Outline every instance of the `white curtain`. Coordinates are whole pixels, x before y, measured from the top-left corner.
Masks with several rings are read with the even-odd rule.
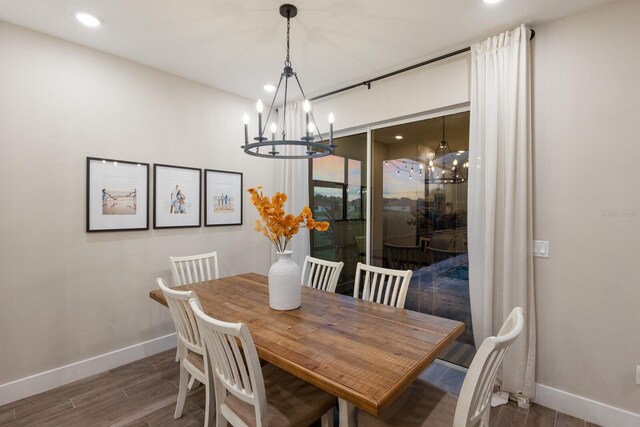
[[[298,215],[304,206],[309,206],[308,159],[278,159],[276,166],[276,191],[287,194],[288,199],[285,205],[286,212]],[[303,110],[302,101],[287,104],[285,113],[283,106],[279,109],[278,114],[285,114],[285,131],[288,139],[299,139],[305,134],[305,114]],[[290,241],[288,249],[293,251],[292,260],[302,268],[305,258],[310,252],[310,235],[308,229],[301,227],[295,237]],[[280,148],[288,154],[305,154],[305,148],[296,146],[285,146]]]
[[[470,125],[468,221],[471,308],[474,337],[477,347],[487,337],[496,334],[505,318],[514,307],[519,306],[525,310],[525,330],[506,355],[499,379],[500,388],[525,407],[535,393],[535,370],[536,332],[532,248],[532,173],[530,59],[528,29],[522,25],[512,31],[503,33],[471,46],[471,121]]]

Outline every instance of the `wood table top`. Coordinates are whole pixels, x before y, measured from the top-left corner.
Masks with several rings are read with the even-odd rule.
[[[278,311],[269,308],[267,277],[252,273],[176,287],[177,290],[195,290],[206,313],[221,321],[247,323],[260,358],[338,397],[346,400],[375,416],[395,399],[440,353],[464,331],[464,323],[425,314],[357,299],[302,286],[302,305],[298,310]],[[160,290],[150,291],[151,298],[165,305],[166,301]]]

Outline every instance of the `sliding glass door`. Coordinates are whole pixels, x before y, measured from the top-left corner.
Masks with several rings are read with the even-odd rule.
[[[467,231],[467,201],[469,113],[463,112],[440,117],[372,130],[371,248],[371,264],[395,269],[414,270],[405,305],[407,309],[462,321],[466,327],[465,333],[440,358],[468,367],[475,353],[472,330],[468,280]]]

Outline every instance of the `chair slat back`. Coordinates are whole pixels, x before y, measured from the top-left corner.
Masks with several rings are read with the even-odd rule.
[[[173,277],[175,286],[189,284],[207,280],[218,279],[219,277],[217,252],[213,252],[199,255],[176,257],[169,257],[171,264]]]
[[[162,278],[157,278],[157,283],[165,297],[175,326],[177,337],[187,349],[201,355],[204,355],[204,348],[194,314],[188,303],[190,299],[199,300],[194,291],[177,291],[168,287]]]
[[[340,273],[344,265],[344,262],[335,262],[323,260],[314,257],[306,256],[302,271],[302,285],[330,292],[335,292],[337,285]]]
[[[483,416],[489,408],[494,383],[500,366],[507,350],[520,334],[524,327],[524,310],[517,306],[510,314],[500,330],[497,336],[486,338],[478,350],[470,366],[464,381],[458,401],[454,418],[454,427],[475,426],[480,424]]]
[[[262,370],[253,340],[248,328],[245,324],[223,322],[209,316],[202,311],[200,304],[193,299],[190,303],[192,310],[195,314],[206,349],[208,362],[212,371],[226,390],[245,402],[255,407],[257,426],[268,426],[267,414],[266,395]],[[231,411],[225,404],[222,411]]]
[[[412,274],[411,270],[402,271],[372,266],[360,263],[357,264],[354,288],[354,298],[358,298],[400,308],[404,308],[407,292]]]

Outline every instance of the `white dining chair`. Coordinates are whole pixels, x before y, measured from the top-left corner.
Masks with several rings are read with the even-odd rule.
[[[333,423],[333,407],[335,403],[335,397],[269,363],[261,367],[253,340],[248,328],[245,324],[223,322],[206,315],[197,301],[194,299],[189,302],[195,314],[206,349],[206,367],[207,375],[215,389],[215,399],[207,398],[206,405],[209,414],[213,414],[215,404],[216,426],[226,426],[227,422],[234,426],[268,427],[306,426],[321,418],[322,427],[331,427]]]
[[[180,369],[179,389],[174,418],[181,418],[189,383],[189,376],[203,384],[206,388],[206,394],[209,395],[210,389],[205,373],[204,362],[204,356],[205,350],[195,317],[189,304],[190,299],[199,304],[198,296],[192,291],[177,291],[168,287],[162,278],[157,278],[157,283],[165,297],[175,326],[178,342]]]
[[[353,298],[358,298],[392,306],[399,308],[404,308],[405,302],[410,280],[412,276],[412,270],[403,271],[384,268],[357,263]]]
[[[505,354],[511,344],[517,339],[524,327],[524,311],[518,306],[511,312],[497,335],[485,339],[479,348],[467,372],[460,394],[458,398],[420,379],[413,382],[378,418],[362,411],[358,414],[358,426],[363,427],[388,427],[393,426],[414,427],[431,426],[462,427],[489,426],[491,396],[496,376]]]
[[[171,255],[169,258],[174,282],[174,286],[184,285],[207,280],[218,279],[219,275],[217,252],[213,252],[196,255],[175,257]],[[177,363],[179,360],[180,345],[178,342],[178,346],[175,359]],[[190,389],[195,385],[192,379],[188,387]]]
[[[175,257],[169,256],[175,286],[189,284],[207,280],[218,279],[219,275],[217,252],[213,252],[197,255]]]
[[[305,286],[330,292],[335,292],[340,274],[344,264],[343,262],[336,262],[328,261],[316,258],[306,255],[302,271],[302,284]]]

